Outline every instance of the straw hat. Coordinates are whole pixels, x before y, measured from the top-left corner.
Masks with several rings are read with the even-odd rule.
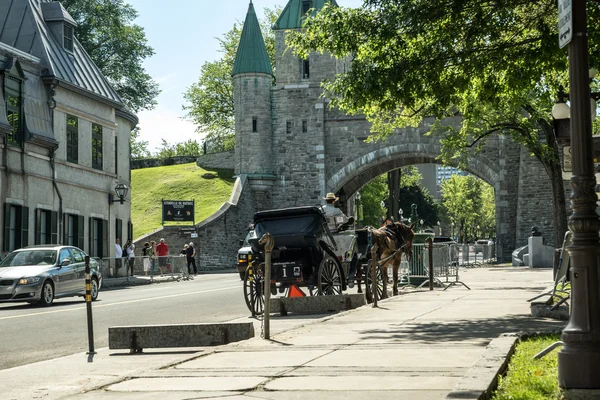
[[[339,197],[336,197],[335,194],[330,192],[331,193],[327,193],[326,198],[325,196],[324,200],[332,200],[336,201],[339,200]]]

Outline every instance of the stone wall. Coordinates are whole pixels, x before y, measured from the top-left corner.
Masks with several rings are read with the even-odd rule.
[[[201,156],[196,159],[196,164],[200,167],[208,170],[217,169],[227,169],[234,170],[234,159],[235,155],[234,151],[229,151],[227,152],[223,152],[207,154]]]

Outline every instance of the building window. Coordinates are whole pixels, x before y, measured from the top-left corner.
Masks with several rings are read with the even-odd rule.
[[[35,243],[36,244],[58,244],[58,213],[50,210],[36,209]]]
[[[114,153],[115,171],[115,175],[118,175],[118,138],[115,134],[115,138],[114,142],[115,144]]]
[[[66,25],[63,25],[63,45],[64,49],[72,53],[73,52],[74,34],[74,30],[72,26],[68,25],[64,24]]]
[[[302,63],[302,75],[303,79],[308,79],[310,76],[310,68],[309,61],[308,59],[304,59]]]
[[[302,123],[302,132],[305,133],[308,131],[307,120],[303,120]]]
[[[82,216],[71,214],[65,214],[64,216],[63,231],[63,242],[64,244],[77,247],[84,250],[84,217]]]
[[[3,250],[7,253],[22,247],[28,246],[29,228],[29,209],[27,207],[5,203],[4,218],[4,237]]]
[[[78,162],[78,118],[67,114],[67,161],[74,163]]]
[[[109,257],[109,247],[108,243],[109,239],[108,226],[108,221],[96,218],[90,218],[90,234],[89,238],[90,242],[90,257]]]
[[[17,145],[21,142],[23,129],[22,98],[22,83],[20,79],[7,75],[5,78],[5,86],[6,106],[7,118],[9,123],[12,127],[12,129],[7,136],[7,144]]]
[[[252,124],[252,132],[257,132],[257,117],[253,117]]]
[[[97,124],[92,124],[92,168],[102,170],[103,168],[103,161],[102,150],[103,146],[102,131],[102,126]]]
[[[288,120],[287,122],[286,120],[286,133],[288,134],[292,133],[292,122]]]

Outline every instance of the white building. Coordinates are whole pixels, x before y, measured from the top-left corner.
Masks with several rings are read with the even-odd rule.
[[[0,239],[3,254],[26,245],[59,243],[78,246],[92,256],[114,256],[114,243],[117,236],[122,240],[131,234],[130,202],[127,197],[124,202],[110,202],[118,184],[130,186],[129,151],[129,135],[137,121],[136,116],[126,109],[122,101],[73,35],[76,23],[59,2],[47,2],[39,0],[0,0],[0,201],[2,205]]]

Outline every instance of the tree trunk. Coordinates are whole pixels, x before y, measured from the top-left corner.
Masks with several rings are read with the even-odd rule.
[[[568,230],[566,212],[566,206],[564,184],[562,176],[561,166],[559,161],[550,163],[550,165],[545,165],[545,168],[550,178],[552,187],[553,199],[554,238],[554,243],[555,247],[560,247],[562,244],[565,232]]]

